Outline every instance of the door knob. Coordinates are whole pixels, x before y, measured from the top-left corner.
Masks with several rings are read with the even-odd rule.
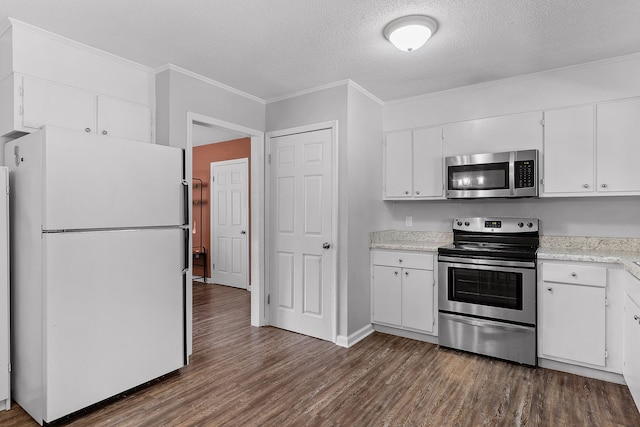
[[[329,249],[331,246],[329,242],[325,242],[322,244],[322,248],[325,249]]]
[[[246,233],[245,229],[244,231],[243,229],[240,233],[240,234],[245,235]]]

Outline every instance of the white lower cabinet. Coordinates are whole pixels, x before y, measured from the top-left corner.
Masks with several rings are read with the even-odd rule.
[[[618,374],[622,374],[622,340],[620,328],[624,287],[618,280],[618,274],[625,271],[587,263],[543,262],[540,266],[538,293],[538,354],[540,358]]]
[[[625,298],[624,317],[624,342],[623,349],[624,359],[623,374],[626,382],[633,397],[637,407],[640,408],[640,283],[636,284],[637,292],[632,296],[627,294]]]
[[[430,334],[435,334],[435,280],[433,268],[434,255],[425,253],[414,253],[395,251],[372,251],[372,323],[385,325]]]

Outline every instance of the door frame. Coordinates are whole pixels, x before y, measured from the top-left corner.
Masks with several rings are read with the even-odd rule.
[[[240,289],[246,289],[251,291],[250,283],[249,279],[250,275],[249,254],[250,253],[249,246],[251,235],[249,219],[250,218],[248,205],[249,197],[249,189],[248,180],[245,180],[245,193],[246,197],[244,201],[245,205],[247,221],[246,227],[249,234],[247,241],[244,255],[246,259],[244,288],[240,287]],[[210,238],[209,261],[209,265],[211,277],[211,282],[216,283],[213,277],[214,271],[213,267],[214,261],[213,252],[214,254],[214,224],[213,219],[214,211],[213,204],[214,198],[213,193],[214,185],[214,181],[210,180]],[[244,165],[248,177],[249,173],[248,167],[249,159],[245,157],[229,160],[210,162],[210,179],[213,175],[214,169],[217,167],[238,164]]]
[[[266,133],[265,148],[267,164],[265,166],[265,207],[268,207],[272,197],[270,188],[271,178],[271,165],[272,142],[273,138],[328,129],[331,129],[332,159],[332,240],[331,244],[333,249],[330,260],[333,265],[333,273],[331,290],[333,307],[332,320],[332,342],[336,343],[338,332],[338,280],[339,276],[338,263],[340,249],[339,240],[339,196],[338,191],[339,185],[338,120],[330,121],[273,131]],[[265,289],[265,301],[271,290],[270,278],[270,250],[272,237],[270,236],[272,213],[269,209],[265,209],[264,223],[265,227],[264,253],[265,267],[264,279],[266,284]],[[267,322],[270,326],[270,308],[267,304],[266,309]]]
[[[251,192],[249,196],[251,201],[251,240],[249,245],[251,256],[250,276],[251,280],[251,326],[263,326],[268,324],[265,287],[265,220],[264,216],[265,208],[265,187],[264,183],[265,169],[265,133],[261,131],[196,113],[188,110],[186,116],[186,152],[185,156],[186,176],[189,178],[193,176],[193,140],[192,129],[193,125],[206,125],[220,127],[249,135],[251,139]],[[192,301],[191,285],[192,281],[192,257],[189,257],[188,286],[188,302]],[[192,184],[188,184],[188,217],[191,218],[193,201]],[[192,302],[187,307],[188,319],[192,319]],[[192,355],[192,344],[189,338],[188,353]],[[189,232],[189,246],[193,245],[191,232]],[[190,337],[192,333],[192,325],[188,324],[188,331]]]

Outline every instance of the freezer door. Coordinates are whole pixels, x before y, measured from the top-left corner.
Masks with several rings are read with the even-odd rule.
[[[177,369],[184,365],[184,295],[182,274],[184,231],[176,229],[44,234],[46,314],[45,319],[45,388],[44,421],[49,422]]]
[[[44,159],[45,211],[43,228],[47,230],[68,229],[89,229],[122,227],[175,225],[184,223],[183,151],[178,148],[120,139],[51,127],[43,129]]]

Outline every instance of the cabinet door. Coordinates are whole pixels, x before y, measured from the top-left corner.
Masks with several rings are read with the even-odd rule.
[[[433,270],[402,269],[402,326],[408,328],[417,329],[426,332],[432,332],[434,323],[433,297],[434,287]]]
[[[584,106],[544,112],[544,193],[569,193],[590,192],[594,191],[594,106]]]
[[[605,366],[605,288],[592,286],[549,282],[544,281],[542,293],[542,316],[541,320],[542,348],[543,355],[565,359],[600,366]]]
[[[628,294],[625,298],[624,321],[624,363],[623,372],[625,380],[638,407],[640,407],[640,307]]]
[[[392,267],[381,266],[373,265],[373,321],[401,326],[401,269]]]
[[[539,112],[531,112],[466,121],[444,125],[444,135],[443,146],[444,156],[500,152],[517,150],[542,149],[542,129],[541,120],[543,115]]]
[[[146,142],[151,142],[151,115],[150,108],[147,106],[105,96],[98,96],[98,133],[114,137]]]
[[[640,156],[640,99],[636,98],[628,100],[599,104],[597,108],[597,190],[605,192],[617,192],[640,191],[640,179],[638,179],[638,160]]]
[[[410,131],[388,133],[386,137],[384,156],[385,154],[384,198],[412,198],[412,132]]]
[[[95,100],[95,95],[86,91],[40,79],[24,76],[23,81],[23,126],[36,129],[44,125],[51,125],[74,130],[84,130],[88,132],[95,132],[96,111]]]
[[[443,195],[443,168],[442,145],[442,127],[429,128],[413,131],[413,194],[415,198],[430,197],[439,197]]]

